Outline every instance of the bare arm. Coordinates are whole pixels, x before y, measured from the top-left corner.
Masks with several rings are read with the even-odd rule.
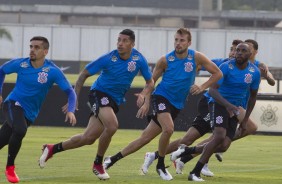
[[[275,80],[272,74],[269,70],[267,66],[263,63],[260,63],[259,66],[259,68],[261,72],[261,76],[265,78],[267,81],[269,85],[274,86],[275,84]]]
[[[85,68],[79,75],[79,76],[75,84],[74,89],[77,96],[77,103],[79,99],[79,95],[82,88],[87,78],[91,76],[87,70]]]
[[[196,62],[197,66],[197,68],[205,67],[208,72],[212,74],[211,75],[209,79],[201,85],[200,86],[194,85],[192,86],[190,91],[193,95],[198,94],[202,92],[206,89],[210,87],[211,85],[216,83],[222,76],[222,73],[218,67],[209,59],[203,54],[199,52],[196,52],[195,57]]]

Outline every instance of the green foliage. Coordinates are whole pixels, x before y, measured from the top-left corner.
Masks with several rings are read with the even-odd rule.
[[[12,41],[12,37],[10,33],[5,29],[4,28],[0,28],[0,38],[6,38],[11,41]]]
[[[275,11],[282,11],[282,1],[280,0],[223,0],[223,9],[226,10],[258,10]]]
[[[21,183],[38,184],[57,184],[62,183],[73,184],[84,183],[82,184],[104,183],[98,180],[91,170],[97,149],[97,144],[86,146],[76,149],[63,152],[55,155],[47,163],[46,167],[41,170],[37,164],[37,161],[41,154],[41,145],[47,143],[57,143],[67,139],[73,135],[83,132],[83,128],[66,128],[44,127],[31,126],[23,142],[21,150],[16,160],[16,170],[21,180]],[[280,136],[268,136],[257,135],[250,136],[239,141],[235,142],[231,146],[229,151],[224,154],[224,159],[221,163],[216,160],[214,156],[210,159],[209,165],[211,170],[215,173],[215,177],[211,178],[203,177],[210,184],[226,183],[231,184],[251,184],[249,183],[263,184],[267,183],[274,184],[280,184],[282,179],[282,162],[281,158],[282,146]],[[162,181],[157,174],[155,170],[156,162],[152,164],[147,176],[140,175],[139,169],[143,162],[144,154],[148,151],[153,151],[157,149],[158,138],[157,138],[137,152],[121,160],[108,170],[110,176],[110,180],[105,182],[109,184],[152,184],[167,183],[167,181]],[[116,153],[141,134],[142,130],[119,130],[114,136],[106,155],[112,155]],[[172,166],[168,169],[174,177],[173,183],[187,184],[187,173],[191,171],[198,159],[193,160],[185,166],[183,175],[178,175],[174,174],[174,169],[169,159],[167,155],[165,163]],[[2,170],[4,170],[7,157],[7,147],[1,150],[0,159]],[[183,136],[185,132],[174,132],[172,140]],[[0,183],[7,182],[3,171],[0,179]]]

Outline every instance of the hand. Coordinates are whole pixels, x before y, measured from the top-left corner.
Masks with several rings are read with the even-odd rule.
[[[190,89],[190,93],[193,95],[195,95],[199,94],[205,90],[203,89],[199,86],[194,84],[195,85],[192,85]]]
[[[261,75],[263,77],[266,79],[268,78],[268,71],[266,67],[261,66],[259,69],[260,69]]]
[[[136,117],[138,118],[142,118],[147,115],[147,114],[149,110],[149,105],[147,104],[145,104],[141,106],[138,111]]]
[[[133,94],[137,97],[137,105],[140,109],[141,107],[141,105],[142,107],[145,102],[145,98],[144,95],[143,95],[139,93],[135,93],[137,94]]]
[[[238,128],[239,132],[239,136],[241,136],[245,135],[245,133],[247,129],[247,121],[243,120]]]
[[[240,111],[240,107],[235,106],[231,104],[227,107],[226,108],[226,109],[229,113],[230,117],[233,117],[235,114],[236,116],[239,115]]]
[[[66,115],[65,122],[67,122],[69,120],[70,123],[73,127],[76,123],[76,118],[73,112],[67,112]]]
[[[68,103],[66,104],[62,107],[62,111],[65,115],[68,111]],[[76,103],[76,109],[74,110],[78,110],[78,103]]]

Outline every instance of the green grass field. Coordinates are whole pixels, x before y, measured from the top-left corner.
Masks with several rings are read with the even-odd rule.
[[[22,183],[39,184],[52,184],[61,183],[68,184],[81,183],[85,184],[100,183],[119,184],[124,183],[145,184],[174,183],[187,183],[187,174],[194,166],[197,159],[195,159],[186,165],[184,171],[184,175],[176,175],[172,165],[169,169],[175,180],[171,181],[162,181],[155,171],[155,162],[152,166],[146,176],[140,174],[140,166],[142,165],[145,152],[156,150],[158,139],[156,139],[137,152],[127,157],[120,161],[108,171],[111,178],[107,181],[101,181],[93,174],[91,169],[97,148],[97,143],[90,146],[86,146],[73,150],[66,151],[56,155],[49,161],[44,169],[39,168],[37,161],[41,154],[41,146],[45,143],[56,143],[66,139],[70,136],[82,132],[83,128],[65,128],[43,127],[31,126],[23,142],[22,148],[16,160],[17,171]],[[231,184],[248,184],[252,183],[259,184],[282,184],[282,161],[281,157],[282,149],[281,136],[276,136],[254,135],[233,143],[229,151],[225,153],[223,162],[219,163],[213,155],[210,161],[210,169],[215,173],[215,177],[211,178],[203,177],[207,183],[212,184],[222,183]],[[113,155],[141,134],[141,130],[119,130],[114,136],[110,147],[105,155]],[[0,167],[1,165],[0,183],[7,183],[4,173],[7,155],[7,146],[0,153]],[[180,137],[186,132],[175,132],[172,139]],[[166,158],[166,164],[170,166],[169,155]]]

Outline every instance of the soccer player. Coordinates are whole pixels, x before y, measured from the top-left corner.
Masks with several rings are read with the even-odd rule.
[[[158,161],[156,168],[157,172],[163,180],[169,180],[173,179],[172,177],[165,167],[164,161],[166,150],[170,140],[170,138],[174,130],[174,125],[173,121],[177,116],[181,109],[183,109],[185,101],[189,92],[193,95],[201,93],[210,86],[221,78],[222,74],[216,65],[209,60],[205,55],[197,51],[192,50],[187,48],[191,45],[191,34],[189,30],[185,28],[181,28],[176,31],[174,38],[174,50],[166,55],[161,57],[157,62],[153,72],[153,78],[155,82],[162,76],[162,80],[158,85],[152,95],[151,103],[152,101],[153,114],[148,117],[149,123],[139,138],[136,139],[114,156],[105,158],[104,166],[107,170],[116,162],[121,159],[138,150],[152,140],[158,135],[161,134],[160,136],[158,150],[159,154]],[[197,68],[202,66],[205,67],[207,71],[211,73],[211,77],[206,82],[201,85],[194,85],[194,82]]]
[[[7,62],[0,67],[0,104],[2,104],[2,89],[4,80],[6,74],[17,73],[17,80],[14,88],[5,99],[3,105],[3,112],[5,121],[0,130],[0,150],[6,145],[8,145],[8,156],[5,173],[8,181],[12,183],[18,183],[20,180],[15,171],[15,160],[21,147],[22,141],[26,134],[28,127],[35,121],[44,100],[49,90],[55,82],[68,96],[68,101],[69,107],[65,109],[66,115],[65,121],[69,121],[71,125],[76,125],[76,119],[74,114],[76,99],[76,95],[70,83],[68,82],[63,73],[51,60],[45,59],[45,57],[48,53],[49,47],[49,42],[45,37],[37,36],[30,39],[30,50],[29,57],[25,58],[14,59]]]
[[[181,145],[178,150],[172,153],[171,160],[175,160],[180,156],[187,154],[202,153],[201,157],[194,168],[189,175],[188,180],[195,181],[205,181],[200,177],[200,173],[205,163],[207,163],[212,154],[217,151],[226,151],[232,142],[237,126],[238,120],[237,116],[239,113],[239,107],[244,105],[245,98],[249,95],[246,112],[240,126],[242,133],[246,130],[247,122],[255,104],[258,89],[260,82],[260,72],[257,67],[248,61],[248,59],[251,55],[251,51],[249,45],[246,43],[242,43],[237,46],[236,51],[235,59],[229,61],[221,65],[220,68],[223,74],[223,78],[216,84],[211,87],[207,96],[209,99],[209,108],[211,123],[213,130],[213,138],[207,144],[190,148],[185,148]]]
[[[192,144],[193,142],[207,133],[212,131],[210,125],[209,120],[209,114],[207,101],[207,97],[203,95],[199,102],[197,107],[198,111],[199,114],[197,116],[194,120],[191,127],[187,130],[187,132],[183,138],[175,140],[176,141],[171,142],[167,148],[166,153],[167,154],[177,150],[177,149],[180,144],[184,144],[188,146]],[[211,61],[215,63],[218,67],[219,66],[223,63],[235,57],[236,46],[240,43],[244,42],[243,41],[236,39],[232,41],[232,44],[228,55],[229,57],[228,58],[224,58],[212,59]],[[153,163],[153,161],[159,157],[158,152],[159,151],[154,151],[156,152],[147,152],[145,155],[144,162],[142,166],[142,170],[145,175],[148,171],[149,166]],[[174,163],[174,164],[176,168],[176,173],[178,174],[182,174],[182,170],[185,162],[180,161],[180,159],[177,159]],[[207,176],[212,176],[214,175],[208,168],[206,164],[201,173]],[[201,68],[197,68],[200,70],[205,70],[204,66]],[[191,158],[186,158],[185,160],[194,158],[193,157],[192,155]]]
[[[134,77],[138,74],[139,70],[146,81],[145,89],[137,96],[137,106],[140,108],[137,113],[137,117],[141,118],[146,115],[149,109],[150,93],[153,89],[154,83],[147,61],[143,55],[134,48],[135,44],[135,33],[129,29],[125,29],[119,33],[117,41],[117,49],[114,50],[89,63],[80,74],[75,85],[75,91],[78,98],[81,89],[86,79],[100,71],[100,75],[91,87],[89,95],[89,103],[92,111],[89,120],[88,125],[83,133],[71,137],[67,140],[56,144],[48,144],[43,146],[43,152],[39,160],[39,164],[42,169],[45,165],[47,160],[51,158],[54,154],[71,149],[77,148],[86,145],[92,145],[98,138],[99,140],[97,154],[93,166],[93,172],[99,179],[104,180],[111,178],[104,169],[102,164],[104,155],[111,141],[112,136],[114,135],[118,128],[118,122],[116,114],[119,110],[119,105],[125,102],[124,96],[130,87]]]

